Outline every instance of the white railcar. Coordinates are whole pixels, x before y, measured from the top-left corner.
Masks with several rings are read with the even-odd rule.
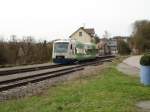
[[[55,63],[66,64],[71,63],[75,63],[73,62],[89,59],[94,58],[96,57],[95,46],[94,44],[90,43],[84,43],[78,42],[74,40],[68,39],[69,40],[63,39],[62,40],[58,40],[53,42],[53,51],[52,56],[54,64]]]

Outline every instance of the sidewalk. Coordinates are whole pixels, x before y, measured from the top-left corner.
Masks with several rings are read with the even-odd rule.
[[[133,67],[137,67],[136,68],[140,69],[140,61],[141,55],[136,55],[138,56],[132,56],[124,60],[123,63],[127,63],[125,64],[129,65]]]
[[[139,74],[140,70],[138,68],[134,67],[131,66],[126,64],[127,63],[120,63],[117,67],[118,71],[123,72],[125,74],[133,76],[139,76]]]
[[[125,74],[133,76],[139,76],[140,70],[140,62],[139,64],[141,56],[142,55],[137,55],[139,56],[132,56],[126,59],[121,63],[117,66],[117,68],[119,71],[124,73]]]

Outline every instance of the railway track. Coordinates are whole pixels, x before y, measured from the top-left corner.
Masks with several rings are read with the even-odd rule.
[[[63,65],[55,64],[49,64],[41,66],[40,64],[37,66],[29,66],[25,67],[27,66],[23,67],[20,67],[16,68],[18,67],[6,68],[0,70],[0,76],[9,75],[15,74],[18,73],[22,73],[26,72],[35,71],[39,70],[53,68],[60,67]]]
[[[12,67],[8,68],[0,69],[0,76],[11,75],[18,73],[22,73],[26,72],[35,71],[39,70],[48,69],[59,67],[61,67],[65,65],[55,64],[50,64],[42,65],[44,64],[39,64],[35,66],[29,65],[30,66],[16,67]],[[108,56],[103,56],[97,57],[98,60],[101,59],[111,58],[115,56],[112,55],[106,55]],[[87,63],[85,62],[80,62],[83,63]]]
[[[113,57],[111,56],[107,57],[105,57],[97,59],[94,61],[81,63],[79,64],[67,66],[59,65],[44,66],[36,68],[37,67],[29,68],[25,68],[20,70],[18,69],[14,70],[10,70],[8,73],[3,71],[0,76],[0,91],[3,91],[11,89],[17,87],[27,85],[29,83],[33,83],[48,79],[57,77],[68,74],[78,71],[83,70],[85,66],[92,65],[98,65],[103,63],[101,62],[110,61],[111,61]],[[49,69],[50,68],[52,69]],[[5,74],[2,74],[3,73]]]

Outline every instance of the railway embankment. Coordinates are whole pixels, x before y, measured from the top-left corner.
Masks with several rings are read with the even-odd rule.
[[[116,69],[118,62],[117,60],[113,60],[113,63],[107,63],[97,66],[87,66],[85,70],[83,71],[78,71],[78,72],[78,75],[72,75],[77,74],[77,72],[75,73],[75,72],[67,78],[64,78],[64,80],[69,80],[54,86],[48,87],[46,87],[46,83],[45,85],[46,89],[45,89],[41,91],[45,91],[41,93],[39,89],[39,95],[33,96],[28,90],[30,97],[28,97],[16,100],[7,101],[7,102],[0,103],[0,112],[6,112],[25,111],[23,112],[29,111],[42,112],[49,111],[58,112],[56,111],[70,112],[81,111],[86,112],[98,111],[111,112],[115,111],[122,112],[136,112],[139,110],[135,104],[139,101],[145,99],[150,99],[150,94],[149,96],[150,91],[149,87],[143,87],[139,82],[139,78],[137,77],[132,77],[129,75],[124,75],[124,73],[120,72]]]
[[[103,62],[112,60],[112,58],[108,59],[103,58],[102,60],[96,60],[91,62],[87,62],[79,64],[71,65],[54,65],[56,64],[49,65],[35,66],[18,69],[14,68],[10,68],[7,70],[3,69],[2,71],[1,69],[0,84],[0,101],[3,101],[13,99],[18,99],[22,98],[26,96],[31,96],[42,93],[45,90],[51,86],[65,81],[75,79],[73,78],[78,78],[95,73],[99,71],[102,66],[102,64]]]

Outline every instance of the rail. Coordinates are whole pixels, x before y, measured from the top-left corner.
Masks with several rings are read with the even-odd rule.
[[[11,74],[10,76],[10,72],[8,77],[6,74],[2,76],[0,76],[1,77],[0,80],[0,91],[3,91],[11,89],[17,87],[21,86],[26,85],[29,83],[33,83],[48,79],[54,78],[57,77],[64,75],[66,75],[73,72],[79,71],[84,69],[84,66],[93,65],[97,65],[101,64],[106,61],[111,61],[114,57],[110,56],[109,57],[105,57],[99,58],[93,61],[82,63],[75,65],[65,66],[59,65],[59,67],[56,67],[56,65],[53,66],[53,69],[49,69],[49,67],[47,66],[41,69],[35,69],[30,71],[30,68],[29,71],[24,72],[17,74]],[[27,70],[26,68],[25,70]]]

